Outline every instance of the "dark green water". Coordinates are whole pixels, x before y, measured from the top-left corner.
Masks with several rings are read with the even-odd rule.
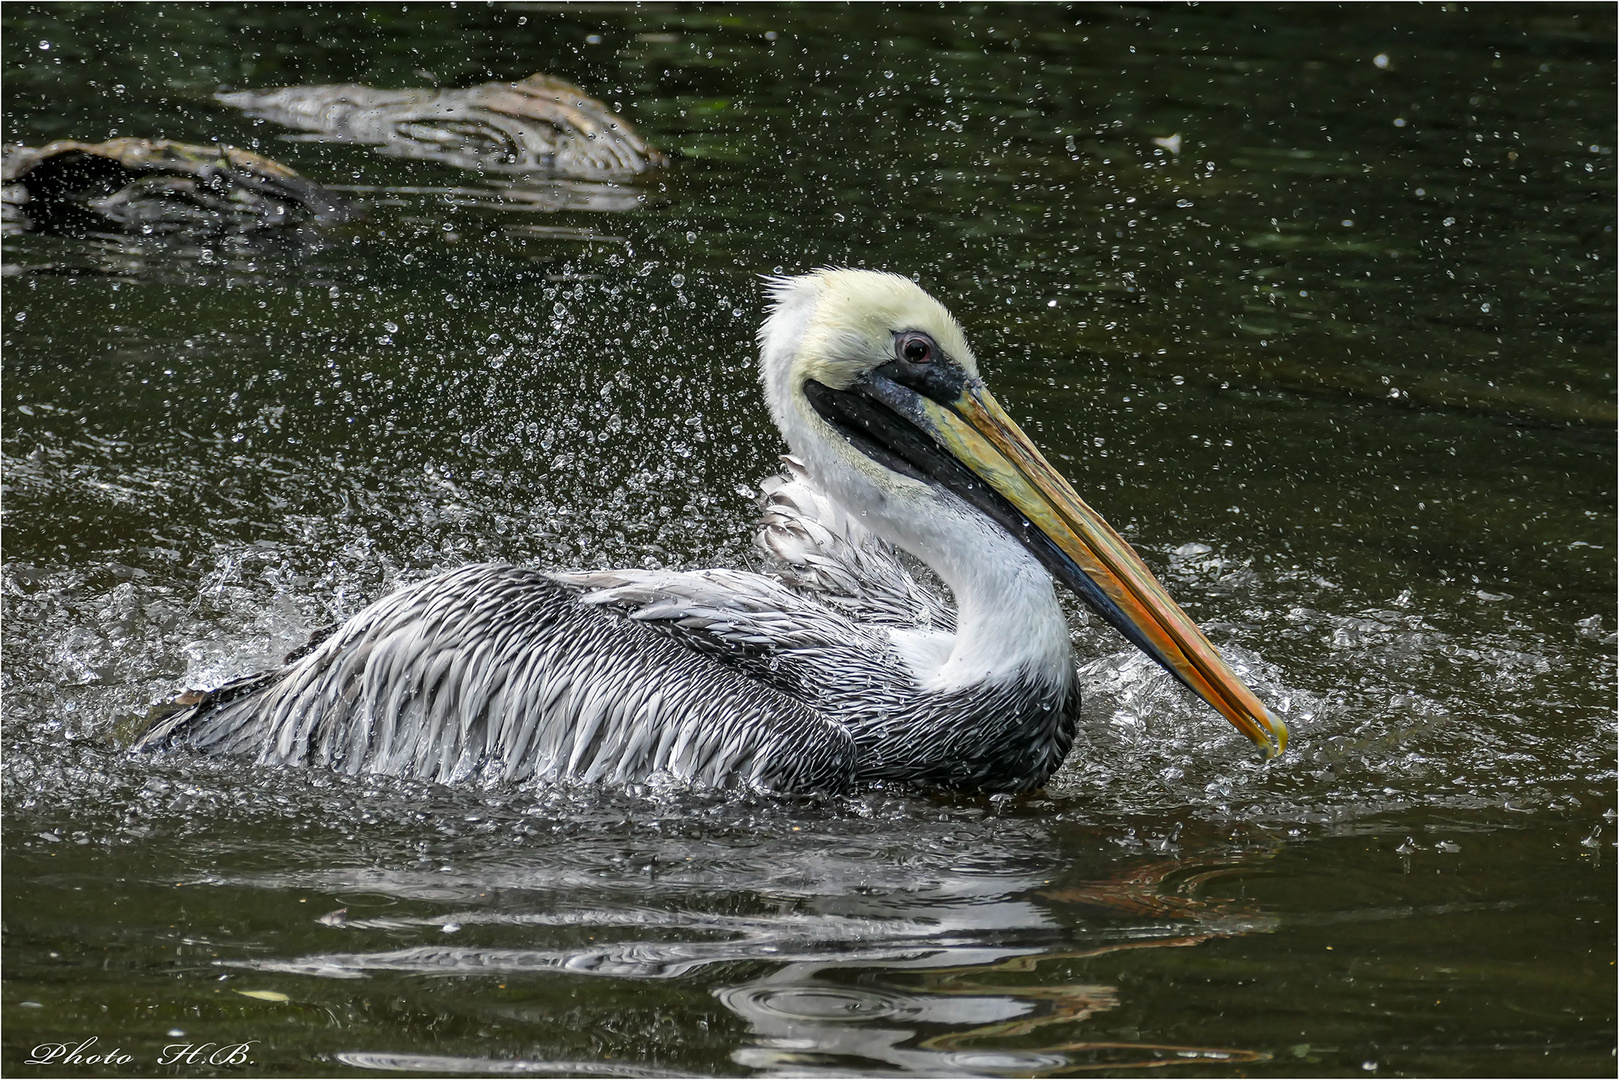
[[[1054,1075],[1160,1067],[1171,1075],[1612,1075],[1615,1019],[1614,10],[1610,7],[731,8],[7,6],[3,17],[6,141],[155,136],[246,145],[347,191],[369,216],[317,241],[206,247],[8,236],[4,280],[4,1068],[9,1075],[129,1074]],[[1075,754],[1044,795],[1005,803],[881,792],[823,805],[636,791],[456,790],[182,758],[131,761],[121,749],[148,705],[260,666],[399,583],[478,558],[561,566],[747,564],[753,490],[780,452],[753,383],[761,274],[832,263],[913,273],[963,319],[998,396],[1091,502],[1127,534],[1295,733],[1286,757],[1260,766],[1236,734],[1076,610],[1088,719]],[[285,136],[211,100],[215,90],[326,82],[456,86],[542,71],[571,79],[621,109],[673,164],[627,188],[537,184],[499,199],[465,172]],[[25,1063],[38,1045],[91,1039],[130,1058],[110,1066]],[[245,1064],[159,1063],[173,1046],[250,1043]]]

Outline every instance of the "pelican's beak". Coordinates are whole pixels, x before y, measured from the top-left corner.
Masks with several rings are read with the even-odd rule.
[[[1020,539],[1051,571],[1129,639],[1219,712],[1271,758],[1285,751],[1289,731],[1236,675],[1203,633],[1172,599],[1136,553],[1045,459],[976,377],[957,383],[951,396],[920,394],[886,379],[870,379],[856,385],[862,396],[880,402],[928,435],[945,454],[935,456],[903,436],[889,450],[990,515]],[[961,473],[960,466],[998,495],[998,500]],[[875,435],[875,425],[849,416]]]

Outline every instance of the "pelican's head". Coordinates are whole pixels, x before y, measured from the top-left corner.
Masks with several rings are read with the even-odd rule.
[[[837,269],[771,280],[772,310],[760,332],[761,375],[773,417],[793,449],[824,482],[833,474],[856,476],[880,498],[902,501],[919,492],[947,492],[998,525],[1118,630],[1272,756],[1286,748],[1287,728],[1266,710],[1125,541],[1056,472],[985,388],[960,325],[940,303],[905,277],[873,271]]]
[[[844,389],[868,372],[896,358],[896,333],[911,331],[930,338],[944,355],[971,376],[977,376],[977,362],[958,323],[944,306],[910,280],[899,275],[865,270],[825,269],[804,276],[771,279],[772,310],[759,335],[764,358],[762,375],[774,407],[780,392],[790,392],[810,379],[836,389]]]

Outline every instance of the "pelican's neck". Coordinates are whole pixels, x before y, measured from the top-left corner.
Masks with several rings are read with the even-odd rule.
[[[920,666],[916,673],[924,688],[945,691],[1010,678],[1032,678],[1057,688],[1069,687],[1075,674],[1068,624],[1056,597],[1052,579],[1039,563],[999,527],[952,497],[935,495],[936,517],[872,522],[873,531],[926,562],[950,587],[957,601],[957,629],[948,656],[932,670]]]
[[[943,692],[1011,678],[1035,679],[1060,691],[1070,687],[1075,676],[1069,630],[1050,577],[1043,567],[1004,530],[957,498],[922,482],[902,478],[862,459],[850,446],[830,444],[823,423],[812,417],[803,398],[766,385],[772,411],[793,452],[802,460],[815,484],[877,536],[922,560],[951,588],[958,607],[957,630],[946,649],[936,639],[901,648],[924,690]]]

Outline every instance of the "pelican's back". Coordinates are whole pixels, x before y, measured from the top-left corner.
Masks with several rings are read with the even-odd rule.
[[[137,749],[181,743],[207,752],[248,754],[265,763],[320,765],[351,773],[382,773],[450,782],[470,778],[623,783],[662,774],[704,785],[744,784],[777,791],[837,790],[854,776],[854,744],[848,732],[801,701],[751,679],[653,629],[578,600],[578,593],[537,570],[477,564],[402,589],[359,613],[301,658],[272,673],[234,683],[150,727]]]

